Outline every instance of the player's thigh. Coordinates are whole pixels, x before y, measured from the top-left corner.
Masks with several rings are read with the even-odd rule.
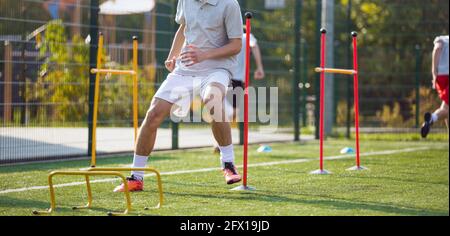
[[[215,72],[205,79],[206,80],[203,84],[201,90],[201,97],[204,103],[212,102],[213,101],[218,102],[222,102],[225,97],[227,89],[230,83],[230,77],[228,73],[226,72]]]
[[[442,109],[448,112],[449,110],[449,105],[444,101],[443,103],[442,101],[441,108]]]
[[[195,85],[192,77],[186,76],[177,75],[172,73],[168,75],[167,79],[165,80],[156,93],[152,102],[150,108],[147,113],[147,116],[150,120],[155,119],[164,119],[169,115],[171,110],[174,105],[181,103],[186,99],[191,97]]]
[[[154,97],[168,102],[174,104],[175,104],[180,100],[184,98],[192,95],[195,86],[197,86],[195,81],[193,77],[189,76],[184,76],[178,75],[171,73],[163,83],[157,91]]]
[[[159,98],[154,98],[147,112],[146,117],[144,121],[144,125],[148,125],[159,126],[161,122],[169,116],[173,103],[170,102]]]
[[[167,116],[170,112],[171,108],[173,105],[174,104],[170,102],[156,97],[152,100],[152,102],[148,111],[149,112],[160,113],[162,117],[163,116]]]

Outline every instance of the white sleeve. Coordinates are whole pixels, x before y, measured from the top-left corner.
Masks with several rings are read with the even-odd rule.
[[[434,43],[435,44],[439,43],[443,43],[444,41],[444,37],[443,36],[439,36],[435,38]]]
[[[238,39],[242,38],[243,31],[242,24],[243,26],[243,21],[239,4],[237,1],[232,1],[232,3],[227,5],[225,9],[225,19],[224,19],[227,35],[229,39]]]
[[[178,4],[177,9],[175,20],[178,24],[185,24],[184,8],[184,0],[178,0]]]
[[[257,40],[252,33],[251,35],[250,33],[250,47],[255,47],[256,46],[258,41]]]

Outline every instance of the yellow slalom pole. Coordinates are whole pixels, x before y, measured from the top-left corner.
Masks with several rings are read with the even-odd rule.
[[[96,131],[97,127],[98,111],[99,91],[100,79],[100,75],[98,72],[96,75],[95,84],[94,103],[93,120],[92,141],[92,146],[91,148],[92,152],[91,159],[91,166],[94,167],[96,166]],[[99,35],[98,49],[97,58],[97,69],[101,69],[103,42],[104,40],[102,32]]]
[[[325,73],[339,74],[354,75],[358,73],[357,71],[353,70],[340,69],[330,68],[323,68],[317,67],[316,69],[315,67],[315,72],[320,73],[324,72]]]
[[[133,76],[133,116],[134,136],[134,140],[136,143],[137,138],[138,128],[138,39],[135,35],[133,38],[133,71],[135,72]]]

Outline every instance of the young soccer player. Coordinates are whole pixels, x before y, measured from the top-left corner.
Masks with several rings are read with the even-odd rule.
[[[171,72],[156,93],[139,132],[134,156],[133,167],[145,167],[149,156],[153,149],[156,137],[157,128],[170,114],[173,105],[182,107],[187,104],[186,99],[195,94],[200,95],[205,105],[209,110],[213,119],[212,128],[215,139],[219,145],[222,167],[226,183],[233,184],[241,181],[241,177],[238,173],[234,163],[234,151],[232,142],[230,125],[224,117],[223,102],[230,79],[234,76],[237,61],[236,56],[241,50],[242,46],[243,23],[239,3],[235,0],[179,0],[177,8],[176,21],[180,26],[175,36],[165,67]],[[129,191],[143,191],[143,172],[134,171],[128,179]],[[116,187],[115,192],[124,192],[124,184]]]
[[[434,44],[435,44],[432,56],[432,63],[433,89],[436,89],[442,101],[441,107],[432,114],[427,112],[424,117],[425,121],[422,126],[421,131],[422,138],[426,138],[430,131],[432,125],[439,120],[445,119],[448,129],[449,102],[449,36],[447,35],[445,36],[440,36],[435,39]]]

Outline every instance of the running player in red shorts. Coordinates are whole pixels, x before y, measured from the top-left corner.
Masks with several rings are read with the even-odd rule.
[[[443,101],[441,107],[432,114],[428,112],[425,115],[425,121],[421,129],[421,135],[425,139],[430,131],[432,124],[444,118],[448,129],[449,99],[449,35],[446,36],[440,36],[435,39],[434,44],[435,44],[433,52],[432,63],[433,87],[438,93],[442,101]]]

